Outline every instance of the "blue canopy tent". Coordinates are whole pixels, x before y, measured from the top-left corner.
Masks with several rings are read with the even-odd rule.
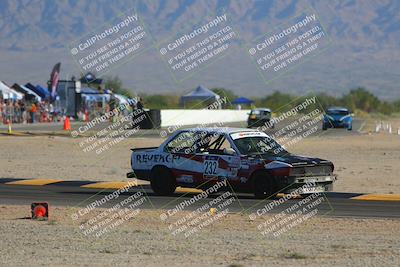
[[[231,104],[235,104],[237,105],[242,104],[249,105],[253,103],[254,101],[251,100],[247,98],[243,97],[238,97],[240,98],[237,98],[231,102]]]
[[[42,99],[42,97],[32,90],[23,85],[20,85],[21,88],[27,92],[27,93],[35,96],[36,100],[41,101]]]
[[[221,98],[220,97],[219,95],[215,93],[201,85],[200,85],[193,91],[185,95],[181,96],[181,97],[180,101],[185,108],[185,104],[188,102],[193,101],[198,101],[196,100],[203,101],[207,101],[209,100],[216,101]]]
[[[46,89],[40,86],[39,85],[35,86],[30,83],[25,84],[25,86],[31,90],[41,97],[41,98],[46,99],[50,97],[50,92]]]

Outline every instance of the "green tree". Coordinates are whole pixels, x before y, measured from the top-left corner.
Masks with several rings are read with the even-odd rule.
[[[222,107],[225,108],[232,102],[232,101],[238,97],[234,92],[228,89],[222,88],[213,88],[210,90],[217,94],[222,98],[226,97],[227,103],[227,104]]]
[[[347,107],[353,110],[356,109],[360,109],[369,113],[372,112],[377,112],[380,104],[380,100],[375,96],[364,88],[360,87],[359,88],[351,90],[349,93],[345,95],[340,99],[343,104]]]
[[[121,79],[117,76],[106,76],[105,79],[104,88],[107,89],[111,90],[112,92],[116,94],[120,94],[130,98],[133,98],[133,93],[129,90],[125,88],[123,88],[123,84]]]
[[[164,109],[179,108],[179,96],[174,94],[160,94],[150,95],[142,94],[139,96],[143,99],[143,103],[147,108],[154,109]]]
[[[273,112],[278,111],[284,109],[284,105],[285,106],[290,103],[294,100],[296,99],[296,97],[292,95],[276,91],[270,95],[263,98],[259,99],[255,102],[258,107],[263,107],[270,108]]]
[[[337,98],[334,97],[326,94],[327,93],[318,93],[316,96],[317,106],[323,106],[321,107],[325,110],[330,107],[335,106],[340,106],[340,104]]]

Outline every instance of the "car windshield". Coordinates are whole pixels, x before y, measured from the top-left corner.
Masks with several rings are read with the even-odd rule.
[[[252,110],[251,113],[251,115],[269,115],[270,113],[269,111],[265,110]]]
[[[349,113],[348,111],[344,110],[328,110],[327,113],[329,115],[348,115]]]
[[[281,156],[289,153],[272,138],[263,136],[258,136],[256,137],[246,137],[242,138],[234,139],[234,142],[241,154],[248,155],[259,155],[268,154],[276,156]]]

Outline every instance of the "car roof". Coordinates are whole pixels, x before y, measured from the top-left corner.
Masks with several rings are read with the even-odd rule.
[[[330,107],[326,110],[333,110],[344,111],[348,111],[348,109],[343,107]]]
[[[258,132],[258,130],[254,129],[245,128],[227,127],[206,127],[200,128],[202,127],[198,127],[196,128],[190,128],[179,130],[182,131],[203,131],[211,133],[227,133],[229,134],[239,132]]]

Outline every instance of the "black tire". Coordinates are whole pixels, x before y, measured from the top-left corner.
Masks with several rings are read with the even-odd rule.
[[[150,183],[152,189],[157,195],[161,195],[165,196],[170,195],[176,190],[177,184],[176,186],[176,181],[172,174],[172,173],[168,168],[161,166],[157,166],[153,168],[151,172]]]
[[[327,130],[327,127],[324,123],[322,126],[322,130],[325,130],[323,131]]]
[[[271,177],[265,172],[257,172],[252,176],[254,193],[255,198],[260,199],[272,198],[276,197],[276,196],[278,192],[278,188],[275,180]]]

